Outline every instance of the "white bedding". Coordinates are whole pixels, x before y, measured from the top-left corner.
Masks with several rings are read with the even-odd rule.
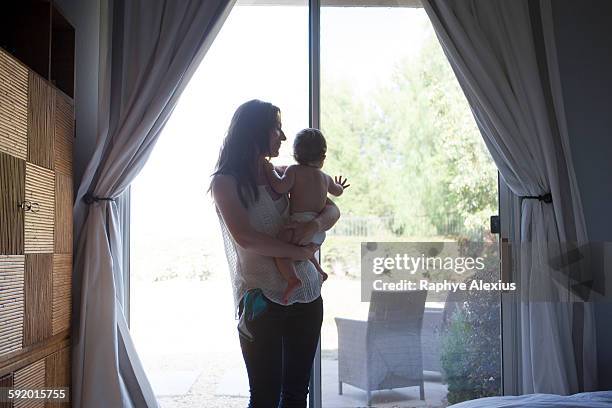
[[[591,392],[575,394],[570,396],[563,396],[548,394],[532,394],[521,396],[489,397],[460,403],[449,406],[448,408],[550,408],[612,408],[612,391],[602,391],[600,392]]]

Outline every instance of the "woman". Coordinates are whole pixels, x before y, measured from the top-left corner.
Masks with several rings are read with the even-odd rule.
[[[264,305],[248,325],[249,336],[240,335],[240,343],[248,374],[250,387],[250,408],[305,408],[311,368],[320,332],[323,314],[320,274],[308,260],[318,248],[311,244],[303,246],[317,231],[330,229],[340,216],[338,209],[330,200],[318,217],[307,223],[285,225],[289,214],[287,196],[276,194],[268,184],[263,167],[266,157],[278,156],[280,145],[286,138],[283,132],[279,108],[267,102],[252,100],[240,106],[233,115],[211,183],[211,189],[221,224],[233,287],[235,304],[241,317],[252,302],[245,302],[246,295],[251,295],[255,289],[260,289]],[[282,297],[286,284],[276,267],[273,257],[293,259],[296,263],[296,273],[302,282],[301,286],[292,293],[287,304],[282,305]],[[293,232],[293,245],[275,238],[282,228],[291,228]]]

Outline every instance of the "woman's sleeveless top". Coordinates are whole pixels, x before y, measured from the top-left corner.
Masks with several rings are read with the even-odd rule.
[[[247,290],[259,287],[267,298],[282,305],[282,295],[286,287],[287,283],[278,270],[272,257],[263,256],[244,249],[235,242],[217,208],[217,214],[220,221],[225,251],[228,263],[233,289],[234,303],[236,309]],[[261,185],[259,189],[259,197],[257,201],[250,204],[247,210],[250,225],[256,230],[271,236],[276,236],[282,226],[288,221],[289,213],[289,203],[286,194],[277,200],[273,200],[265,186]],[[287,304],[297,303],[307,303],[315,300],[320,296],[321,282],[319,273],[310,261],[295,261],[296,276],[301,280],[302,285],[293,291]]]

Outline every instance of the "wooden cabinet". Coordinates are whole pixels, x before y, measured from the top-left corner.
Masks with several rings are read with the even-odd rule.
[[[43,78],[53,84],[70,97],[74,97],[74,72],[75,30],[60,11],[53,0],[19,0],[17,1],[3,1],[0,15],[0,47],[10,53]]]
[[[72,214],[73,198],[72,165],[72,147],[74,135],[74,106],[71,98],[0,47],[0,307],[0,387],[33,388],[70,387],[70,338],[72,258]],[[69,406],[69,403],[43,402],[30,400],[22,406]],[[17,407],[22,405],[0,402],[0,406]]]

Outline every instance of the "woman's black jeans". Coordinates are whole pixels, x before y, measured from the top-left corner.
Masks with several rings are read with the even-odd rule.
[[[240,343],[249,378],[250,392],[249,408],[305,408],[312,365],[320,333],[323,315],[323,298],[319,297],[310,303],[296,303],[284,306],[266,299],[268,307],[248,325],[255,339],[251,342],[239,335]],[[242,303],[239,311],[242,313]]]

